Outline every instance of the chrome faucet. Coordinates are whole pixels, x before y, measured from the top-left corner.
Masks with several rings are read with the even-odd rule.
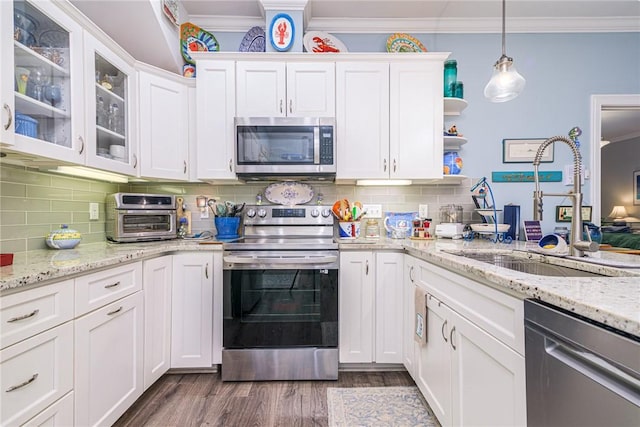
[[[533,196],[533,214],[534,220],[542,220],[543,214],[543,195],[552,196],[569,197],[572,202],[571,228],[570,232],[569,251],[569,255],[581,257],[584,256],[584,252],[596,252],[599,248],[599,244],[592,241],[588,229],[587,231],[588,241],[582,240],[582,202],[583,196],[581,192],[582,166],[582,159],[576,143],[576,139],[581,133],[580,128],[574,128],[569,132],[570,138],[562,136],[554,136],[544,141],[539,147],[533,161],[534,170],[535,190]],[[548,193],[544,194],[540,189],[538,170],[544,150],[553,142],[564,142],[569,146],[573,154],[574,159],[573,164],[574,168],[573,173],[573,190],[568,193]]]

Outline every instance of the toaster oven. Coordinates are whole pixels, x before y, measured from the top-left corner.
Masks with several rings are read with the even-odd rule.
[[[105,228],[107,240],[117,242],[135,242],[173,239],[177,238],[176,227],[176,211],[175,196],[169,195],[123,193],[117,193],[106,196],[106,221]]]

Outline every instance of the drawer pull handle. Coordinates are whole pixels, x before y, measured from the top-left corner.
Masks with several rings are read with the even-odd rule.
[[[11,392],[15,390],[19,389],[30,384],[31,383],[36,380],[39,374],[37,373],[36,373],[32,375],[32,377],[20,384],[12,386],[7,389],[6,388],[6,392]]]
[[[448,321],[446,320],[442,323],[441,333],[445,342],[449,342],[448,341],[445,334],[445,329],[447,325]]]
[[[107,289],[119,286],[121,282],[119,281],[112,284],[106,285],[105,284],[104,288]]]
[[[39,309],[36,309],[31,312],[27,314],[20,316],[15,317],[7,320],[8,323],[12,323],[18,321],[30,318],[38,314],[39,313]]]
[[[208,268],[209,270],[209,263],[207,263],[205,267],[205,276],[207,280],[209,277]]]
[[[122,311],[123,307],[121,306],[117,309],[107,313],[107,315],[111,316],[112,315],[116,314]]]

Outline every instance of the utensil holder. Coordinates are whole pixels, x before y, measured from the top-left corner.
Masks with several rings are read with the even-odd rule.
[[[240,224],[240,217],[216,217],[214,221],[217,232],[216,237],[218,239],[227,239],[240,237],[239,236],[238,232]]]

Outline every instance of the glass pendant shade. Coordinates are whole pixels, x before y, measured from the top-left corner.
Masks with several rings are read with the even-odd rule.
[[[513,63],[513,59],[503,55],[495,64],[493,73],[491,78],[484,90],[484,95],[492,102],[505,102],[514,99],[521,93],[524,88],[526,81],[517,71]]]

